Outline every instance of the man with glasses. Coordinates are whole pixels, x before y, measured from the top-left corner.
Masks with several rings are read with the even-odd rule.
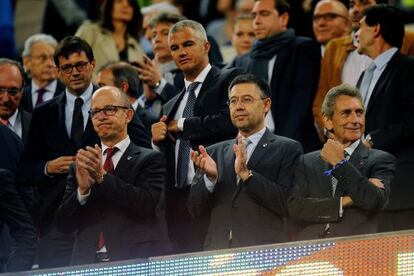
[[[166,234],[162,229],[160,222],[156,215],[156,207],[160,198],[165,179],[165,160],[160,152],[139,147],[132,143],[127,133],[127,125],[132,120],[134,112],[130,106],[127,95],[117,88],[104,85],[93,94],[90,112],[93,126],[101,141],[101,147],[97,145],[91,146],[78,150],[75,165],[70,168],[65,194],[61,204],[56,214],[56,224],[59,230],[66,233],[77,232],[71,265],[85,264],[97,262],[104,260],[116,261],[134,258],[145,258],[163,253],[161,241]]]
[[[293,173],[298,159],[302,152],[302,146],[297,142],[290,139],[272,134],[265,126],[265,117],[271,106],[271,94],[269,86],[261,78],[248,74],[236,77],[230,85],[228,91],[231,122],[239,130],[237,138],[218,143],[207,148],[199,146],[197,151],[192,151],[191,156],[192,160],[198,169],[192,183],[189,201],[190,213],[196,217],[210,212],[210,221],[209,228],[204,245],[204,250],[211,250],[271,243],[287,242],[288,238],[283,219],[287,215],[286,202],[293,178]]]
[[[342,2],[335,0],[324,0],[318,2],[315,7],[314,11],[313,20],[313,30],[316,40],[321,44],[322,56],[325,46],[331,39],[341,37],[349,34],[351,26],[346,6]]]
[[[26,40],[22,55],[24,67],[26,71],[30,76],[31,80],[24,88],[21,103],[21,107],[28,112],[32,112],[34,107],[54,97],[63,92],[65,87],[64,84],[57,79],[57,74],[58,72],[53,57],[57,43],[55,39],[52,36],[44,34],[34,34]]]
[[[1,58],[0,61],[0,123],[6,126],[19,136],[23,142],[26,142],[27,137],[30,126],[31,114],[23,110],[19,107],[22,99],[22,88],[25,84],[24,71],[20,63],[9,59]]]
[[[27,144],[23,153],[19,179],[25,184],[38,186],[40,201],[38,222],[40,235],[39,256],[39,264],[40,268],[63,266],[68,265],[72,251],[73,237],[69,235],[64,235],[56,230],[52,223],[54,214],[61,200],[66,185],[65,181],[70,165],[74,161],[77,150],[86,146],[95,144],[100,140],[93,129],[88,112],[91,105],[92,94],[96,88],[92,85],[91,81],[95,66],[95,62],[92,50],[87,42],[77,37],[66,37],[57,45],[54,56],[54,61],[58,69],[59,79],[66,85],[66,90],[58,96],[34,109],[32,118],[33,118]],[[150,140],[142,123],[138,125],[132,121],[128,130],[131,136],[132,141],[141,146],[150,147]]]

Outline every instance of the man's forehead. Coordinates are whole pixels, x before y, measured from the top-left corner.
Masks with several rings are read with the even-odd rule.
[[[10,64],[3,64],[5,65],[0,65],[0,79],[2,82],[6,80],[11,80],[17,82],[22,83],[23,78],[22,77],[19,69],[17,66]]]
[[[72,59],[82,59],[86,58],[87,60],[87,56],[85,52],[85,51],[81,50],[83,51],[77,52],[73,52],[67,55],[68,56],[62,55],[58,57],[60,61],[66,61]]]

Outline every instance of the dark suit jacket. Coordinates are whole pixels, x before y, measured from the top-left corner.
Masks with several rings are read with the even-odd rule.
[[[413,75],[414,69],[414,58],[403,55],[397,52],[388,63],[376,84],[373,90],[366,112],[366,121],[365,134],[371,134],[375,148],[389,152],[397,158],[397,166],[396,173],[389,205],[386,209],[395,209],[414,208],[414,202],[411,196],[414,192],[414,185],[411,184],[414,177],[414,83]]]
[[[208,148],[208,152],[215,161],[218,169],[218,179],[212,194],[206,189],[202,172],[198,171],[192,185],[188,204],[190,212],[196,218],[206,212],[211,212],[209,229],[205,240],[204,249],[209,250],[227,248],[229,244],[229,231],[232,230],[232,246],[237,247],[261,244],[287,242],[287,234],[284,228],[283,217],[287,215],[286,206],[287,196],[292,183],[294,170],[298,159],[302,152],[301,144],[290,139],[274,135],[267,129],[251,156],[248,163],[248,168],[253,171],[253,175],[245,182],[240,181],[236,186],[236,175],[234,171],[234,165],[235,155],[232,147],[237,142],[233,139],[216,144]]]
[[[12,171],[13,173],[16,171],[17,167],[23,148],[23,144],[20,138],[10,129],[2,124],[0,124],[0,153],[1,151],[0,158],[0,169],[6,169]]]
[[[21,118],[22,132],[22,138],[23,144],[26,144],[30,127],[31,119],[31,113],[28,112],[20,108],[19,109],[20,114]]]
[[[99,232],[103,231],[106,246],[111,261],[135,258],[142,258],[163,253],[160,249],[161,245],[156,246],[166,233],[162,233],[159,220],[156,215],[155,210],[161,194],[165,179],[165,160],[159,152],[138,147],[131,143],[121,158],[114,173],[105,175],[102,183],[92,187],[91,193],[85,205],[80,205],[77,196],[77,186],[75,167],[72,165],[67,181],[66,191],[61,204],[56,214],[56,224],[59,230],[65,233],[76,231],[76,239],[72,259],[72,264],[85,264],[94,262]]]
[[[14,177],[12,172],[0,168],[0,233],[4,223],[9,227],[11,237],[13,238],[14,242],[13,250],[8,262],[7,269],[9,271],[30,270],[33,263],[34,255],[36,251],[37,243],[37,237],[33,223],[14,185]]]
[[[313,123],[312,108],[312,104],[319,80],[321,53],[319,44],[309,38],[297,37],[278,53],[273,71],[270,85],[272,93],[272,105],[271,109],[275,125],[275,134],[291,138],[302,143],[305,152],[316,150],[321,146]],[[241,57],[236,58],[234,62],[235,66],[249,70],[251,70],[251,64],[252,60],[249,53]]]
[[[221,70],[213,66],[207,76],[201,88],[193,109],[193,117],[186,119],[184,123],[184,129],[181,135],[182,138],[190,140],[191,146],[194,150],[200,145],[207,146],[221,141],[235,137],[237,131],[232,124],[229,115],[229,110],[227,104],[229,83],[238,75],[242,73],[240,69]],[[174,142],[168,138],[160,145],[161,150],[165,153],[167,161],[167,189],[174,189],[175,179],[175,165]],[[181,93],[177,95],[164,105],[163,114],[167,115],[167,121],[174,119],[175,114],[182,99],[186,91],[184,89]]]
[[[40,105],[33,110],[28,140],[23,153],[19,171],[19,182],[26,185],[34,185],[38,187],[40,198],[40,205],[37,209],[40,213],[40,228],[41,236],[49,228],[53,219],[53,215],[60,203],[65,187],[65,182],[67,174],[61,174],[50,177],[44,174],[46,162],[62,156],[75,156],[78,149],[71,140],[67,132],[65,124],[65,109],[66,97],[65,93],[61,93],[60,95]],[[131,141],[141,146],[150,147],[150,138],[141,121],[137,128],[137,116],[135,116],[128,126],[128,134],[130,135]],[[99,143],[99,139],[93,128],[90,118],[88,118],[87,124],[82,137],[81,148]]]
[[[20,106],[21,108],[30,113],[33,112],[33,105],[32,92],[32,87],[31,80],[28,81],[29,84],[24,87],[23,90],[23,95],[21,99]],[[65,85],[58,80],[56,88],[54,92],[54,97],[55,97],[62,93],[65,89]]]
[[[294,185],[288,203],[289,214],[294,221],[305,222],[299,235],[299,239],[314,239],[318,238],[373,233],[378,232],[378,213],[382,211],[388,202],[391,184],[395,168],[395,157],[385,152],[377,150],[370,150],[360,143],[347,163],[341,165],[333,171],[333,175],[338,181],[335,195],[332,197],[332,188],[331,177],[325,175],[324,171],[331,169],[330,165],[321,159],[319,150],[302,156],[295,172]],[[348,208],[344,208],[342,218],[339,217],[340,201],[340,196],[350,196],[354,204]],[[380,178],[386,189],[378,188],[367,180],[370,178]],[[324,232],[326,223],[330,223],[330,232]]]

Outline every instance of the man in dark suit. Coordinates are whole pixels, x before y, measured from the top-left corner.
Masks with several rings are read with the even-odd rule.
[[[102,150],[97,145],[79,150],[76,156],[76,166],[72,166],[67,180],[67,185],[64,197],[56,215],[56,226],[63,232],[76,231],[76,237],[71,264],[84,264],[102,261],[101,257],[105,255],[104,259],[114,261],[135,258],[143,258],[163,254],[162,247],[163,233],[155,211],[164,185],[165,177],[165,160],[159,152],[139,147],[131,142],[127,133],[127,125],[134,116],[126,95],[116,87],[105,86],[95,92],[92,99],[91,115],[94,128],[101,140]]]
[[[236,77],[229,87],[229,106],[232,123],[239,131],[237,139],[228,140],[211,146],[206,149],[200,145],[198,151],[192,151],[192,159],[198,170],[192,185],[188,203],[191,214],[196,217],[202,214],[211,212],[209,228],[204,245],[204,250],[210,250],[262,244],[286,242],[288,238],[284,223],[284,218],[287,214],[286,205],[287,196],[293,180],[293,173],[298,159],[302,152],[301,144],[290,139],[272,134],[265,126],[265,115],[271,109],[270,88],[261,78],[249,74]]]
[[[1,168],[0,171],[0,233],[3,228],[3,225],[7,225],[11,236],[13,240],[13,247],[11,255],[8,260],[6,271],[30,270],[32,266],[37,244],[37,237],[33,222],[26,209],[18,193],[15,188],[14,181],[14,176],[12,172]],[[1,267],[0,265],[0,272],[4,272]],[[6,245],[2,243],[1,247]]]
[[[294,185],[288,201],[288,207],[290,218],[303,224],[297,239],[311,239],[371,233],[378,233],[378,223],[379,215],[388,202],[395,166],[395,157],[383,151],[367,148],[361,140],[364,132],[365,121],[364,110],[361,97],[357,89],[348,85],[341,85],[331,89],[327,94],[322,107],[324,123],[331,136],[324,145],[322,150],[306,154],[301,159],[295,172]]]
[[[54,52],[58,42],[51,36],[46,34],[34,34],[25,41],[24,49],[22,55],[23,62],[25,70],[30,76],[31,80],[24,88],[20,106],[26,111],[31,113],[34,107],[58,95],[64,91],[65,87],[57,78],[57,69],[53,59]]]
[[[62,235],[52,226],[53,216],[63,196],[67,174],[70,166],[78,149],[89,145],[93,145],[99,142],[99,138],[94,130],[88,113],[93,92],[96,88],[92,85],[91,81],[95,66],[95,61],[91,47],[83,40],[77,37],[67,37],[60,42],[56,48],[54,59],[58,69],[59,78],[66,85],[66,90],[58,96],[34,109],[28,141],[23,154],[19,174],[19,181],[27,185],[34,185],[38,187],[40,197],[39,216],[38,220],[40,236],[39,253],[39,267],[68,266],[71,253],[73,238],[69,235]],[[141,146],[150,147],[150,143],[143,125],[132,122],[128,129],[132,141]]]
[[[293,139],[302,143],[305,152],[313,151],[320,148],[320,144],[314,124],[311,109],[319,78],[321,52],[318,43],[308,38],[296,36],[293,29],[288,28],[290,5],[286,0],[260,0],[255,2],[252,12],[253,18],[253,27],[257,41],[253,46],[251,51],[243,56],[235,59],[234,65],[265,79],[272,90],[272,107],[266,118],[266,125],[273,133]]]
[[[396,7],[388,5],[377,5],[366,9],[360,22],[360,28],[356,35],[359,41],[358,51],[372,58],[373,62],[361,77],[358,84],[362,94],[366,111],[365,146],[388,151],[397,157],[396,166],[396,171],[389,203],[383,217],[381,231],[401,230],[414,228],[414,203],[410,195],[414,193],[412,182],[414,175],[414,146],[412,142],[414,138],[414,80],[412,74],[414,70],[414,58],[400,54],[399,49],[403,45],[404,31],[404,25],[401,14]]]
[[[221,70],[209,64],[208,53],[210,46],[204,29],[201,24],[191,20],[184,20],[174,24],[169,33],[169,44],[172,56],[177,65],[184,75],[185,89],[165,104],[163,110],[164,114],[159,122],[152,126],[152,136],[153,142],[165,154],[167,161],[167,179],[165,195],[166,203],[166,214],[168,229],[175,253],[201,250],[206,227],[203,223],[194,224],[186,208],[186,204],[191,182],[195,172],[190,160],[190,148],[196,148],[201,144],[205,146],[234,137],[237,133],[230,120],[229,113],[226,103],[228,98],[226,91],[232,79],[242,72],[237,69]]]
[[[26,142],[31,120],[31,115],[27,112],[21,109],[20,107],[22,96],[22,88],[25,84],[24,73],[22,66],[18,62],[0,57],[0,86],[2,90],[0,92],[0,122],[5,125],[18,135],[22,139],[24,143]]]
[[[129,101],[134,111],[134,116],[138,116],[143,123],[148,133],[150,133],[152,124],[159,121],[159,117],[153,113],[145,109],[138,104],[138,95],[142,94],[142,83],[138,77],[138,73],[136,67],[124,62],[115,62],[103,66],[99,71],[97,75],[96,83],[101,87],[107,85],[118,87],[120,89],[128,95]]]

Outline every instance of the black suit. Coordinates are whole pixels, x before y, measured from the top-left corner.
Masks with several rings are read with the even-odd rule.
[[[37,245],[37,237],[33,223],[14,185],[14,176],[9,170],[0,169],[0,233],[4,223],[10,230],[10,234],[14,241],[12,253],[8,261],[7,268],[8,271],[28,270],[31,269]],[[5,246],[3,243],[1,247]]]
[[[61,201],[65,189],[67,174],[59,174],[52,177],[47,176],[44,172],[46,163],[61,156],[75,156],[78,149],[94,145],[99,143],[99,139],[93,128],[90,118],[88,118],[87,124],[81,139],[79,148],[75,144],[70,138],[65,125],[65,115],[66,93],[61,93],[60,95],[42,104],[35,108],[32,114],[32,120],[27,143],[22,157],[22,161],[19,170],[19,182],[28,185],[34,185],[38,187],[39,197],[38,217],[36,221],[39,225],[39,231],[41,237],[53,230],[52,226],[53,216]],[[150,147],[150,139],[142,123],[137,124],[138,117],[136,115],[128,126],[128,132],[132,141],[141,146]],[[51,255],[44,258],[48,262],[47,266],[57,266],[68,265],[70,255],[66,258],[62,258],[62,262],[55,263],[51,262],[56,255],[53,255],[53,250],[39,250]],[[43,243],[41,242],[39,247],[43,248]],[[68,238],[68,244],[70,244],[70,238]],[[68,248],[69,255],[71,250]]]
[[[414,137],[414,81],[413,77],[414,67],[414,58],[405,56],[397,52],[391,59],[386,66],[375,86],[369,101],[366,112],[366,124],[365,133],[371,135],[375,148],[387,151],[396,156],[396,171],[389,203],[386,209],[397,213],[401,210],[411,210],[407,215],[400,218],[393,229],[389,229],[385,228],[384,230],[396,230],[409,229],[414,227],[414,202],[411,195],[414,194],[414,185],[411,184],[414,177],[414,147],[413,143]]]
[[[351,156],[349,161],[335,169],[332,174],[338,181],[334,196],[332,196],[332,187],[331,176],[327,176],[323,173],[332,167],[320,157],[320,151],[305,154],[301,159],[295,173],[294,185],[288,201],[289,214],[292,219],[303,223],[303,228],[299,234],[299,239],[315,239],[325,237],[329,237],[373,233],[378,232],[378,224],[379,214],[384,208],[388,202],[391,184],[394,175],[395,165],[395,157],[385,152],[377,150],[369,150],[361,142]],[[340,199],[344,196],[350,196],[354,204],[348,208],[344,208],[342,219],[339,215]],[[371,178],[380,178],[384,185],[384,189],[380,189],[367,180]],[[325,231],[327,222],[331,225],[329,231]]]
[[[20,138],[10,129],[2,124],[0,124],[0,168],[9,170],[14,173],[16,171],[17,167],[23,148],[23,144]]]
[[[165,235],[162,231],[160,222],[155,213],[156,206],[160,198],[165,179],[165,160],[159,152],[138,147],[131,143],[121,158],[113,174],[107,174],[101,184],[92,187],[91,193],[83,207],[77,199],[77,186],[75,167],[72,165],[67,181],[66,191],[61,204],[56,214],[56,224],[60,231],[68,233],[76,230],[76,238],[72,258],[72,265],[94,263],[99,232],[103,231],[106,246],[111,261],[123,260],[133,258],[141,258],[163,254],[161,242]]]
[[[238,75],[242,73],[239,69],[221,70],[213,66],[209,72],[200,89],[199,94],[193,108],[193,117],[185,119],[183,131],[180,135],[181,138],[189,140],[192,148],[195,149],[200,145],[208,146],[214,143],[235,137],[237,131],[233,126],[230,119],[228,107],[226,103],[228,99],[228,89],[230,82]],[[186,207],[186,203],[189,191],[189,187],[181,189],[175,188],[175,144],[171,139],[167,138],[159,145],[161,150],[166,155],[167,165],[166,198],[166,216],[169,234],[171,240],[175,246],[175,252],[181,252],[202,250],[202,241],[204,238],[205,229],[206,225],[196,225],[192,224],[191,219]],[[180,103],[186,92],[185,88],[181,93],[177,95],[164,105],[164,114],[167,115],[167,122],[173,119]]]
[[[210,223],[204,245],[205,250],[221,249],[231,247],[251,246],[261,244],[286,242],[288,238],[283,220],[287,213],[286,204],[288,193],[292,184],[294,170],[298,159],[302,152],[301,144],[290,139],[273,134],[267,129],[251,156],[247,165],[253,174],[245,183],[241,181],[236,185],[236,175],[234,171],[235,154],[232,146],[238,142],[233,139],[213,145],[207,149],[210,155],[216,162],[219,176],[212,194],[207,190],[202,173],[198,170],[191,189],[189,200],[190,213],[196,217],[207,212],[211,212]],[[233,242],[229,243],[229,233],[231,229]]]
[[[20,106],[23,109],[28,112],[33,112],[33,107],[32,88],[32,84],[30,80],[29,79],[29,84],[24,87],[23,90],[23,95],[21,99]],[[57,79],[57,84],[53,97],[55,97],[62,93],[65,89],[65,85],[58,80]]]
[[[22,135],[21,140],[22,138],[23,144],[26,144],[30,127],[31,119],[31,113],[19,108],[20,115],[21,117]]]
[[[275,125],[275,134],[290,138],[301,142],[304,148],[304,152],[308,152],[319,149],[321,145],[313,122],[312,105],[319,79],[321,54],[320,47],[317,43],[308,38],[300,37],[296,37],[281,50],[277,55],[270,82],[272,105],[271,109]],[[233,64],[238,67],[247,69],[251,73],[257,68],[252,67],[253,59],[249,53],[241,57],[235,59]],[[267,79],[262,76],[258,76]]]

